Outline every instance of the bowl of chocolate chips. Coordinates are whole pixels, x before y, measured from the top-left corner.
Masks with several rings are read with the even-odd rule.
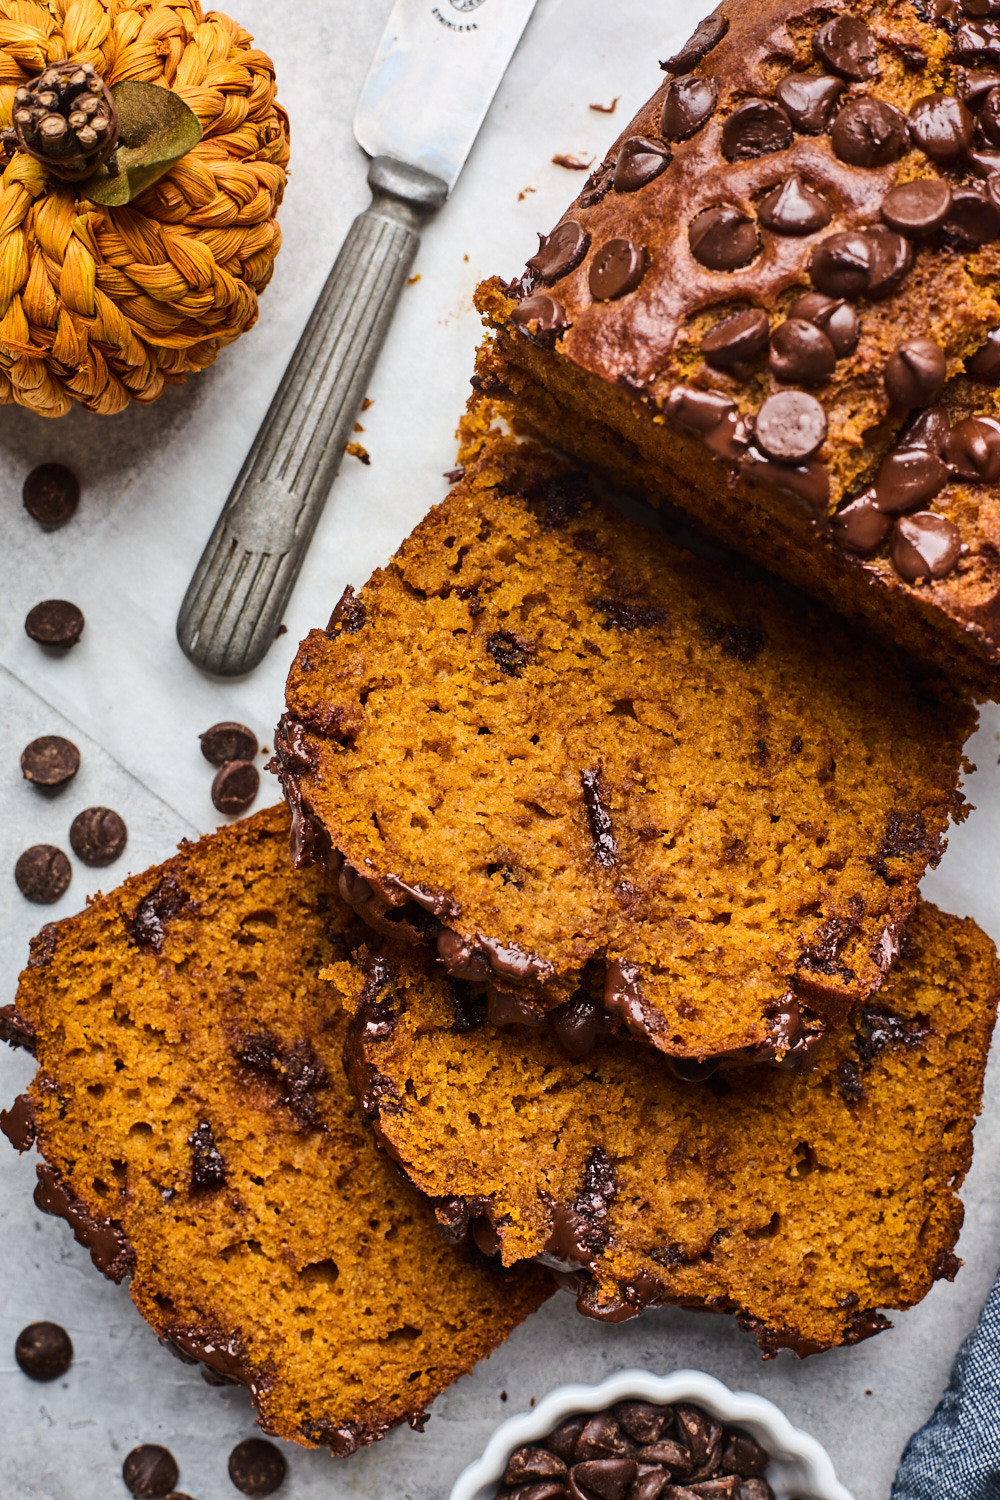
[[[749,1392],[733,1392],[713,1377],[696,1371],[679,1371],[662,1378],[643,1371],[624,1371],[595,1386],[566,1385],[550,1393],[533,1410],[508,1419],[494,1434],[482,1456],[465,1470],[453,1488],[450,1500],[852,1500],[848,1491],[838,1482],[829,1456],[816,1440],[797,1428],[770,1401]]]

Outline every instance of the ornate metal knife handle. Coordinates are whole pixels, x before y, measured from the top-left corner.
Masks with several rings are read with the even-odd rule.
[[[426,173],[385,156],[372,159],[368,177],[374,201],[354,222],[191,581],[178,616],[177,637],[184,652],[198,667],[220,676],[238,676],[258,665],[271,645],[342,457],[400,294],[415,259],[422,222],[446,202],[447,184]]]

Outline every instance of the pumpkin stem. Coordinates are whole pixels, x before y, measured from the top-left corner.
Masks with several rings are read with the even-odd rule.
[[[3,132],[2,142],[8,158],[20,149],[46,165],[53,176],[69,183],[88,178],[114,154],[118,138],[118,117],[114,101],[102,78],[90,63],[65,62],[48,67],[40,76],[15,90],[12,131]]]

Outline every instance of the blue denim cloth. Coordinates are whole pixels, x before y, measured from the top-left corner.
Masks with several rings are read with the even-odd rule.
[[[948,1387],[929,1422],[912,1437],[906,1447],[892,1489],[892,1500],[1000,1500],[1000,1281],[998,1277],[975,1328],[962,1345],[955,1361]]]

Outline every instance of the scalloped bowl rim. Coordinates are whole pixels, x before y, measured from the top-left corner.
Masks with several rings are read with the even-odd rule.
[[[566,1416],[580,1411],[597,1411],[626,1399],[642,1399],[663,1405],[685,1400],[703,1407],[718,1419],[745,1427],[773,1456],[768,1475],[778,1500],[854,1500],[848,1490],[837,1479],[830,1456],[815,1438],[799,1429],[770,1400],[751,1392],[734,1392],[714,1377],[696,1370],[679,1370],[663,1377],[636,1368],[615,1373],[597,1385],[568,1384],[551,1391],[532,1410],[509,1417],[495,1430],[482,1455],[462,1472],[451,1491],[450,1500],[490,1500],[515,1448],[545,1436]]]

